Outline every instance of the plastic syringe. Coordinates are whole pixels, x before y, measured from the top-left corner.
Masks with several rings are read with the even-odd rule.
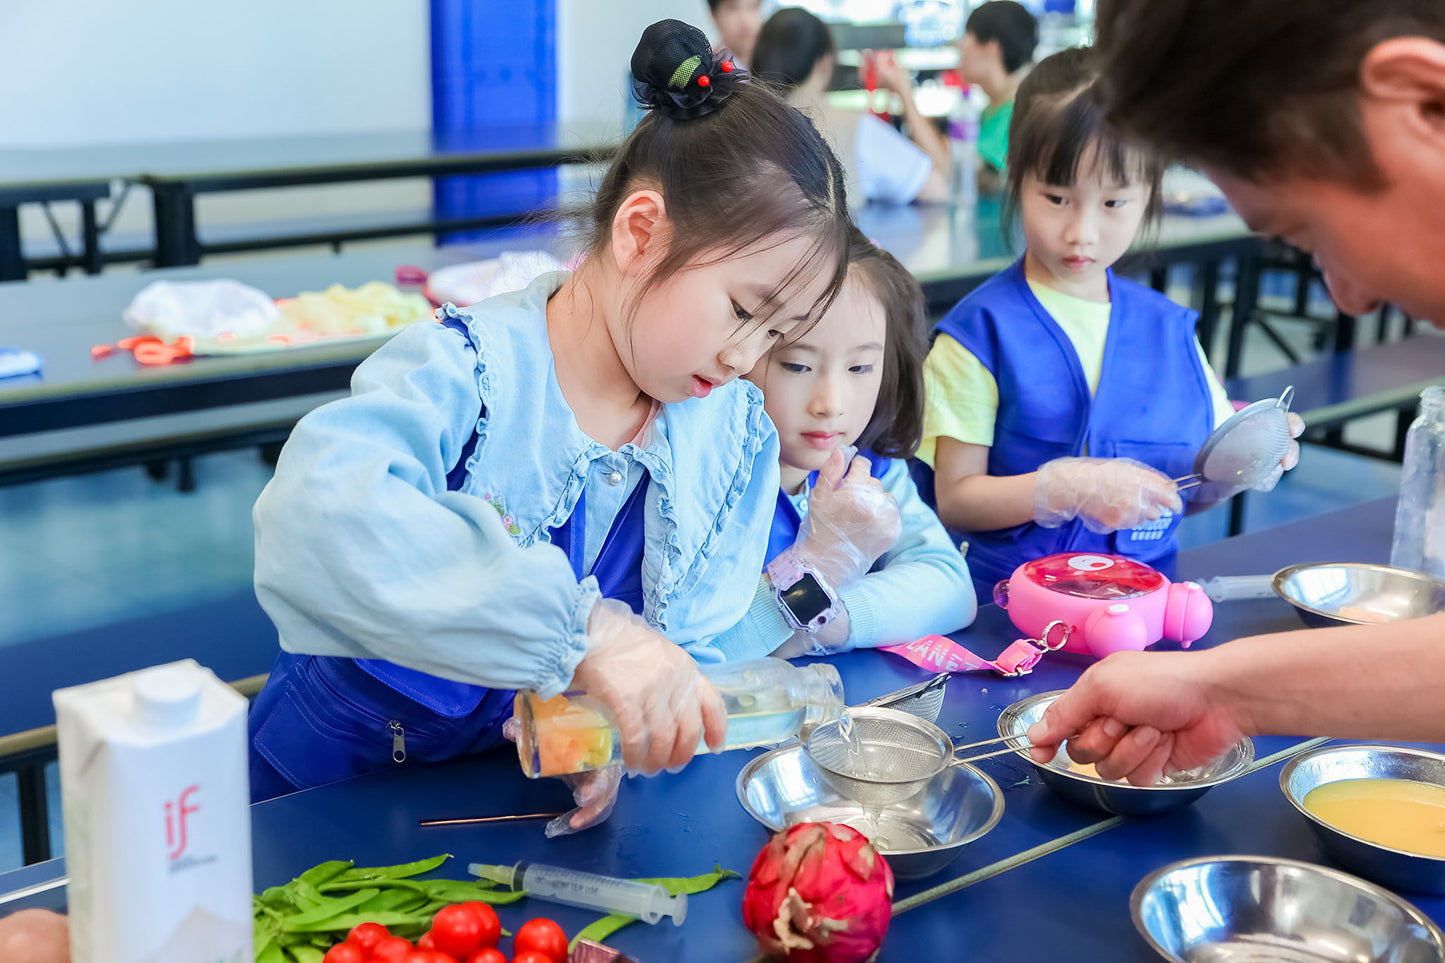
[[[674,925],[681,925],[686,914],[687,894],[672,895],[662,886],[540,864],[520,862],[511,867],[476,863],[468,865],[468,873],[517,890],[525,890],[529,895],[546,901],[598,910],[606,913],[631,916],[650,924],[656,924],[665,916],[671,916]]]

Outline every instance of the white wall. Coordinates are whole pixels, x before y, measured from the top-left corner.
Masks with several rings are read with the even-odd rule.
[[[0,91],[0,147],[29,147],[426,127],[430,122],[429,3],[425,0],[3,0],[0,4]]]
[[[560,121],[600,121],[621,127],[626,96],[630,98],[626,85],[629,61],[644,28],[660,19],[677,18],[698,26],[715,39],[706,0],[557,0],[558,32],[558,117]]]
[[[430,125],[430,29],[428,0],[0,0],[0,148],[67,147],[109,143],[205,139],[422,128]],[[368,185],[221,196],[203,199],[205,224],[228,219],[264,219],[333,211],[409,208],[426,205],[430,194],[425,182],[380,182]],[[127,201],[116,231],[149,231],[149,199],[142,190]],[[25,209],[26,238],[48,234],[38,209]],[[68,223],[74,221],[74,205],[59,205],[56,212]]]

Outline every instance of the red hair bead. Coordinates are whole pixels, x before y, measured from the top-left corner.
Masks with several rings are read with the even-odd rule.
[[[709,76],[704,75],[699,77],[697,82],[699,86],[704,87],[709,86],[711,82]]]
[[[723,61],[720,66],[721,70],[725,73],[729,73],[733,71],[735,65],[730,61]]]

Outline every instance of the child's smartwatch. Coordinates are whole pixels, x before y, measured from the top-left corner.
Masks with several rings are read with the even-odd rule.
[[[784,551],[766,566],[766,572],[785,619],[794,630],[815,633],[835,619],[840,612],[836,595],[817,571],[801,563],[790,552]]]

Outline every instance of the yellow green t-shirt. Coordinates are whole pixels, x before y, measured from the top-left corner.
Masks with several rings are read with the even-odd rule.
[[[926,398],[923,441],[916,455],[933,467],[938,437],[949,437],[968,444],[992,447],[999,403],[996,380],[983,364],[955,338],[940,332],[923,364]],[[1101,373],[1111,305],[1077,298],[1029,280],[1030,290],[1069,338],[1082,367],[1091,395],[1096,392]],[[1216,427],[1234,413],[1234,409],[1197,341],[1196,345],[1210,390]]]

